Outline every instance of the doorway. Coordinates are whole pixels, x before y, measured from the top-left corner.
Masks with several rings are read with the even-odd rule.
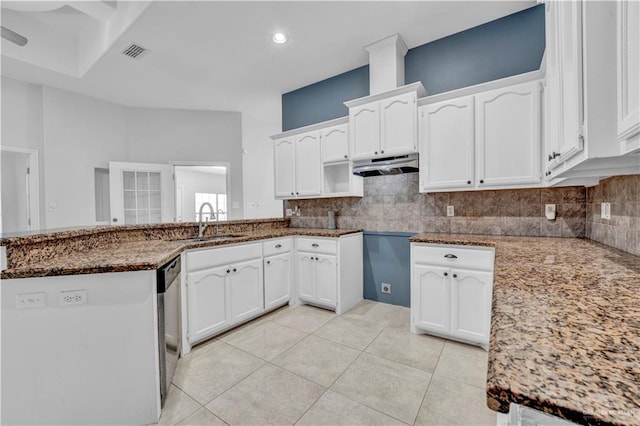
[[[38,164],[38,154],[36,150],[10,147],[0,147],[1,165],[1,182],[0,186],[1,198],[1,232],[6,235],[36,230],[40,229],[39,210]]]
[[[174,169],[176,189],[176,202],[177,222],[196,222],[200,220],[199,213],[200,206],[206,201],[213,206],[213,214],[208,209],[203,212],[202,221],[215,220],[219,214],[219,220],[227,220],[228,216],[227,196],[228,192],[228,166],[224,165],[175,165]]]

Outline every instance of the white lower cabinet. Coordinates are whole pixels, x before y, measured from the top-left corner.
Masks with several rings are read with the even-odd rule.
[[[187,320],[186,334],[189,346],[197,343],[231,327],[261,314],[264,309],[263,264],[261,243],[197,250],[186,254]]]
[[[488,344],[490,325],[493,276],[493,248],[462,248],[454,246],[412,243],[411,310],[411,331],[417,334],[431,334],[481,345],[486,348]]]
[[[289,302],[291,296],[292,270],[291,252],[265,257],[264,262],[264,288],[265,310],[269,310],[285,304]]]
[[[336,238],[296,237],[296,251],[295,264],[297,289],[296,296],[299,302],[315,305],[335,310],[339,315],[347,311],[363,300],[363,252],[362,248],[363,240],[362,233],[355,233]]]
[[[336,256],[326,255],[320,255],[312,253],[300,252],[297,255],[299,294],[299,298],[304,301],[321,305],[335,310],[337,301],[337,263]]]

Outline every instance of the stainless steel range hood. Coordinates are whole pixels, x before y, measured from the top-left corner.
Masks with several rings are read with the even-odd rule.
[[[418,172],[419,163],[418,162],[418,153],[393,157],[379,158],[364,160],[358,160],[353,162],[353,174],[355,174],[363,177],[387,175],[406,173]]]

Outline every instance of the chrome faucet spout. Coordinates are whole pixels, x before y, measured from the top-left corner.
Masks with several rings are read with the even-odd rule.
[[[206,223],[203,219],[203,215],[204,207],[207,206],[209,207],[210,215],[214,215],[214,209],[212,205],[208,202],[203,202],[205,203],[202,203],[199,209],[199,213],[198,238],[202,238],[204,233],[204,232],[209,224],[210,223]]]

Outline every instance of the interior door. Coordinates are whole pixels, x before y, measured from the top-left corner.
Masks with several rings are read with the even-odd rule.
[[[1,191],[2,201],[2,232],[7,233],[31,230],[31,219],[29,176],[29,154],[18,152],[2,151],[1,178],[2,186]]]
[[[112,224],[116,225],[127,224],[140,224],[170,222],[174,221],[174,209],[175,205],[173,181],[173,166],[165,164],[115,162],[109,162],[109,175]]]

